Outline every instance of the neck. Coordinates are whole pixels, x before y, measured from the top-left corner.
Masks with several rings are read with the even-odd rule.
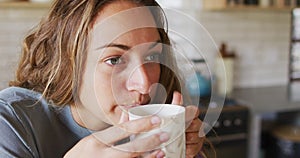
[[[71,111],[73,118],[77,124],[83,127],[93,131],[100,131],[112,126],[104,122],[100,119],[98,118],[92,113],[86,110],[83,106],[79,105],[75,104],[77,105],[70,105]]]

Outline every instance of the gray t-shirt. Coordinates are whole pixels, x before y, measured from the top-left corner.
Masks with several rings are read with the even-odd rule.
[[[6,157],[35,158],[56,158],[63,157],[64,154],[81,139],[91,133],[90,131],[78,125],[74,120],[71,114],[69,106],[65,106],[64,108],[60,108],[50,105],[45,99],[41,98],[41,94],[30,90],[16,87],[11,87],[0,91],[0,158]]]

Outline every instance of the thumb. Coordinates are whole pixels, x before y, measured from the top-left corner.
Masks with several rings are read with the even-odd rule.
[[[120,117],[119,124],[129,121],[129,117],[127,111],[124,110],[123,109]]]
[[[173,96],[172,103],[170,104],[181,105],[183,104],[183,100],[182,96],[180,92],[175,91],[173,94]]]

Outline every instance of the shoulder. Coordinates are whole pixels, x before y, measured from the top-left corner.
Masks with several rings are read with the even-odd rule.
[[[31,139],[32,135],[28,126],[26,119],[26,113],[22,112],[22,110],[18,108],[16,104],[24,102],[26,100],[33,100],[34,97],[30,97],[31,94],[27,93],[25,89],[13,87],[0,91],[0,132],[3,137],[0,141],[0,155],[4,155],[3,154],[12,156],[13,155],[18,156],[22,155],[28,157],[35,157],[35,153],[36,153],[34,148],[32,148],[34,141]],[[21,107],[23,106],[18,106]]]
[[[0,112],[6,109],[10,109],[14,114],[20,117],[27,115],[32,115],[33,113],[31,112],[36,111],[40,111],[37,109],[44,109],[42,110],[48,109],[48,105],[47,101],[43,98],[41,94],[32,90],[27,89],[18,87],[10,87],[0,91]]]
[[[19,102],[25,100],[34,100],[41,99],[42,95],[39,93],[32,90],[27,89],[18,87],[10,87],[5,89],[4,89],[0,91],[0,101],[5,102],[9,104],[14,104],[12,103]]]
[[[9,122],[13,122],[17,121],[22,125],[28,127],[26,128],[31,127],[36,124],[40,124],[42,120],[43,119],[40,118],[47,117],[47,114],[51,113],[50,110],[48,102],[44,99],[40,93],[30,90],[22,88],[16,87],[11,87],[0,91],[0,116],[2,116],[2,118],[11,118]]]
[[[32,95],[32,92],[29,90],[23,88],[15,87],[10,87],[0,91],[0,114],[2,119],[7,117],[16,117],[19,119],[20,119],[18,114],[22,114],[24,112],[16,112],[22,110],[23,107],[26,106],[25,104],[29,105],[28,104],[30,101],[32,105],[32,102],[37,99],[34,98],[37,98],[36,95]]]

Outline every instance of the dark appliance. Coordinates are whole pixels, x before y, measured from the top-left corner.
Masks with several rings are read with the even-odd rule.
[[[277,126],[272,130],[270,135],[270,139],[266,148],[266,158],[299,158],[300,156],[300,128],[299,126],[289,125],[280,125],[282,126]]]
[[[234,100],[226,98],[225,102],[219,117],[215,123],[212,129],[206,136],[213,146],[211,149],[208,144],[204,144],[204,149],[207,150],[206,152],[213,157],[214,153],[216,154],[217,158],[231,158],[237,156],[240,158],[246,158],[248,153],[247,154],[248,144],[248,136],[249,114],[249,110],[246,106],[240,105]],[[200,98],[200,106],[201,112],[199,116],[200,119],[203,120],[206,114],[207,107],[206,105],[209,101],[202,98]]]

